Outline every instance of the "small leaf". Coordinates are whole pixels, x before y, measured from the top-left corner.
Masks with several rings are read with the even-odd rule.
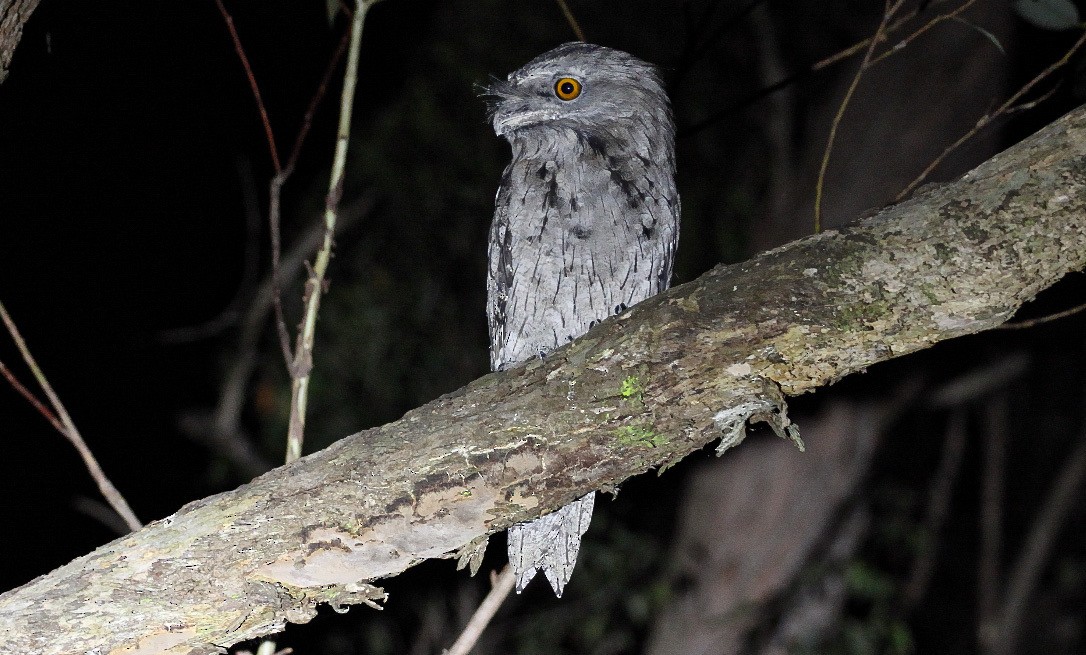
[[[1041,29],[1056,31],[1072,29],[1080,25],[1080,19],[1078,9],[1072,0],[1015,0],[1012,6],[1020,18]]]
[[[976,31],[986,38],[999,50],[1001,54],[1005,56],[1007,55],[1006,51],[996,36],[991,32],[967,20],[955,16],[954,20],[967,26]]]

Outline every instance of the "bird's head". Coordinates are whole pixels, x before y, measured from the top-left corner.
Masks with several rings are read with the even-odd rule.
[[[511,140],[526,131],[551,129],[570,130],[582,136],[622,136],[630,130],[648,131],[665,126],[670,130],[671,120],[670,106],[658,72],[654,66],[622,51],[580,42],[573,42],[561,45],[539,56],[508,76],[507,80],[495,80],[483,93],[489,98],[490,119],[497,134]]]

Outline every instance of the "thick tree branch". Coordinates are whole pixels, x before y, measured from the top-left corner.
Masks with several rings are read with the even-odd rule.
[[[24,25],[38,4],[40,0],[0,0],[0,84],[6,79],[16,47],[21,39]]]
[[[69,653],[198,653],[266,634],[312,617],[317,603],[349,604],[382,596],[365,582],[394,575],[425,559],[474,552],[487,535],[556,508],[593,489],[607,489],[640,472],[669,464],[719,438],[729,445],[741,440],[746,420],[768,420],[784,432],[782,395],[807,392],[875,363],[1000,324],[1038,292],[1086,263],[1086,112],[1079,109],[953,184],[927,188],[920,196],[843,230],[804,239],[735,266],[719,267],[696,281],[673,289],[600,326],[546,359],[483,378],[379,428],[360,433],[233,491],[192,503],[179,511],[0,597],[0,652]]]

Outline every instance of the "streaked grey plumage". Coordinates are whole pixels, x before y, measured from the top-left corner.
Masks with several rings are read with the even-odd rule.
[[[567,43],[543,54],[489,88],[493,129],[512,144],[512,161],[506,169],[498,193],[489,244],[488,305],[492,368],[498,370],[546,353],[587,332],[592,325],[668,288],[679,231],[679,200],[674,181],[674,128],[668,99],[654,67],[624,52],[584,43]],[[573,569],[581,537],[591,517],[593,493],[560,510],[509,530],[509,557],[516,573],[518,592],[542,569],[559,597]]]

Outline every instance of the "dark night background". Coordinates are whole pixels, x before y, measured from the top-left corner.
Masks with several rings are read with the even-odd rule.
[[[245,464],[200,440],[192,428],[217,401],[224,372],[237,355],[237,320],[269,265],[265,214],[272,167],[256,104],[214,0],[130,3],[45,0],[32,15],[0,95],[0,297],[107,473],[145,522],[165,516],[187,502],[237,486],[282,459],[288,385],[269,322],[261,341],[241,427],[254,455]],[[360,429],[387,422],[486,373],[485,245],[495,189],[509,149],[488,127],[477,86],[574,36],[554,0],[385,0],[367,16],[344,204],[359,210],[339,238],[319,327],[307,453]],[[867,653],[978,652],[978,516],[987,442],[995,428],[1006,434],[1001,571],[1010,571],[1050,485],[1084,431],[1086,320],[1078,316],[1020,331],[999,331],[962,339],[884,365],[793,403],[810,451],[819,451],[819,421],[844,405],[889,418],[873,430],[871,453],[834,512],[862,517],[862,529],[837,560],[830,557],[834,521],[797,573],[757,600],[762,615],[744,630],[744,652],[773,652],[771,635],[806,580],[833,575],[845,585],[828,620],[790,652]],[[808,73],[810,65],[873,33],[882,1],[570,0],[589,40],[629,51],[663,67],[678,120],[683,226],[676,283],[811,232],[812,163],[820,159],[830,121],[858,58]],[[943,148],[1070,47],[1079,33],[1031,27],[1002,2],[980,2],[959,21],[945,22],[866,75],[843,123],[826,185],[828,225],[838,225],[889,202]],[[693,652],[691,646],[660,647],[668,618],[691,588],[714,584],[712,570],[691,578],[680,560],[685,501],[705,471],[728,464],[705,453],[660,476],[631,479],[614,502],[601,501],[567,597],[557,602],[538,585],[506,605],[477,652],[539,653]],[[116,537],[76,451],[10,388],[0,389],[0,433],[5,446],[0,518],[0,590],[14,588]],[[451,641],[486,589],[485,575],[473,581],[440,560],[388,582],[388,610],[322,614],[311,625],[290,627],[278,642],[300,653],[436,653]],[[261,88],[283,158],[347,23],[341,13],[331,22],[322,3],[227,1]],[[1073,653],[1086,651],[1086,512],[1077,501],[1066,515],[1031,600],[1019,652]],[[1081,52],[1029,97],[1054,90],[1041,106],[998,122],[949,158],[928,181],[949,180],[1081,103],[1086,85]],[[334,80],[284,194],[283,232],[287,248],[319,219],[340,92]],[[964,455],[952,483],[948,519],[937,535],[924,532],[928,490],[954,416],[964,420]],[[1074,273],[1021,312],[1034,318],[1082,303],[1086,280]],[[916,600],[902,600],[906,573],[922,553],[934,553],[933,576]],[[0,338],[0,358],[29,386],[32,380],[7,336]],[[945,403],[939,394],[965,375],[980,389]],[[504,542],[492,540],[484,572],[503,565]],[[772,483],[778,466],[768,456],[753,478]],[[300,292],[293,286],[283,296],[295,324]],[[932,2],[914,25],[956,5]],[[772,437],[760,434],[739,449],[771,448]],[[758,92],[793,74],[792,83],[763,98]],[[705,652],[734,652],[723,637]]]

